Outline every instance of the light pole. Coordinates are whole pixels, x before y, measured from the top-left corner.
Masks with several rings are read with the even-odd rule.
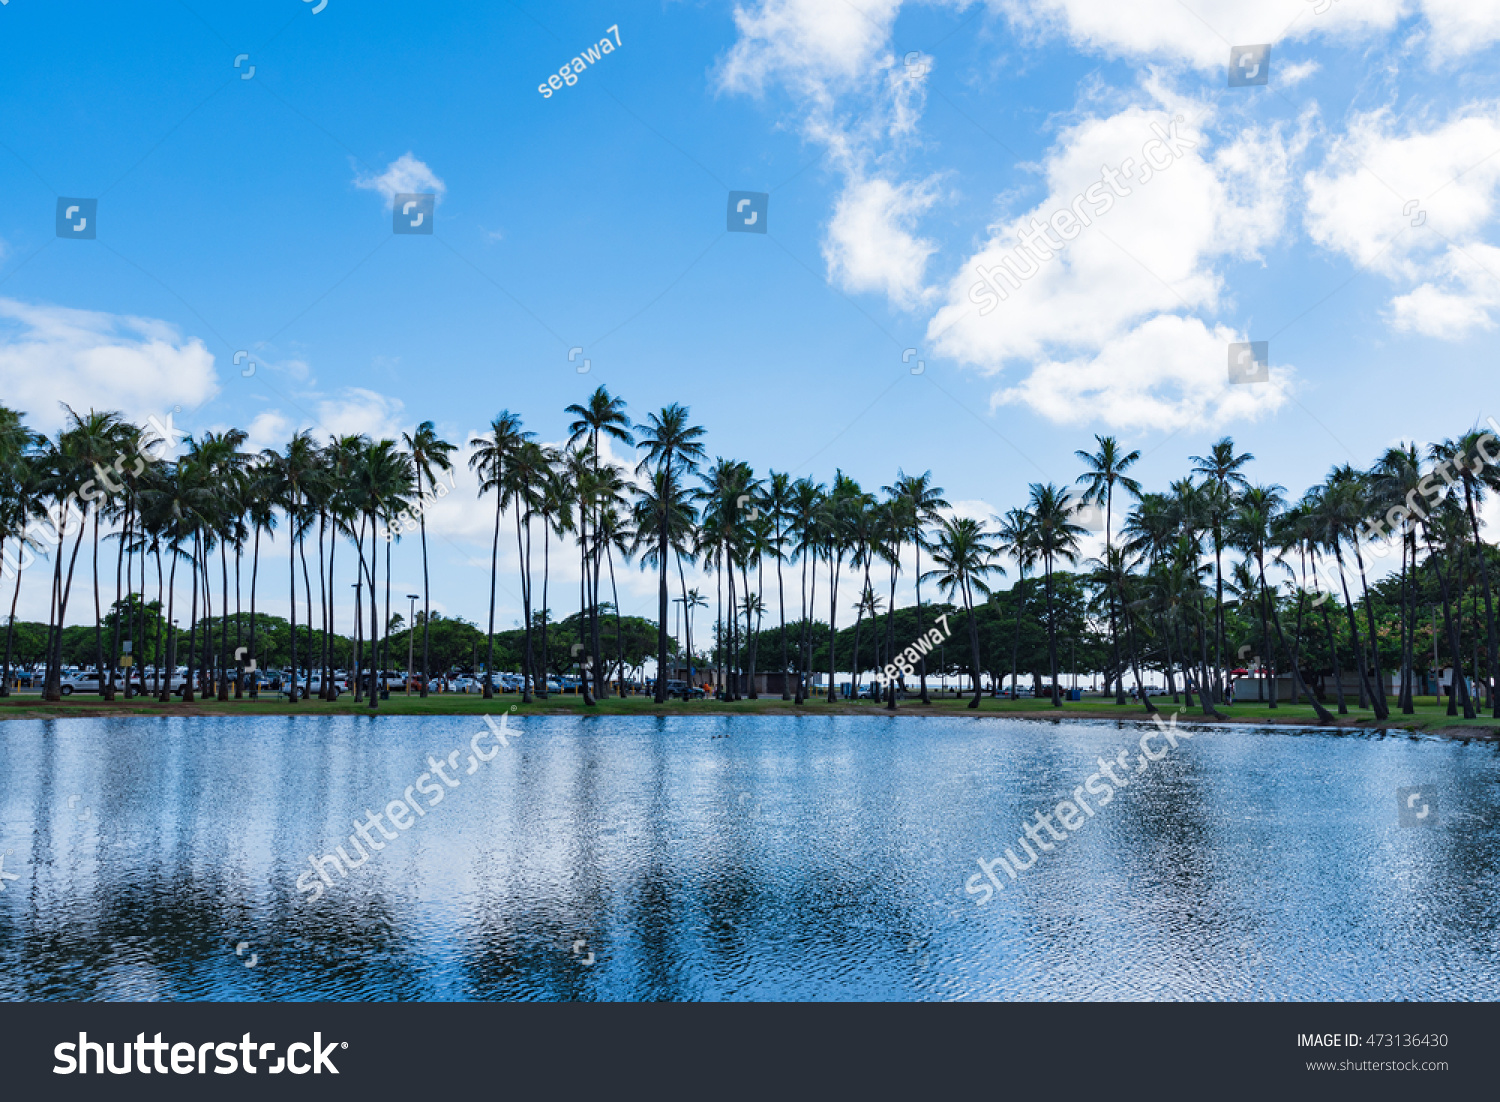
[[[408,626],[409,643],[408,654],[408,670],[406,678],[406,695],[409,699],[411,693],[411,688],[413,657],[414,629],[414,605],[417,595],[409,595],[409,611]]]

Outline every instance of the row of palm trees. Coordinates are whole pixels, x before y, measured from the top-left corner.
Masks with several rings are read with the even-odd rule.
[[[1476,429],[1426,450],[1443,481],[1423,470],[1415,445],[1389,448],[1367,472],[1340,466],[1293,503],[1280,486],[1252,486],[1245,472],[1253,457],[1221,439],[1164,493],[1146,491],[1130,473],[1141,456],[1107,435],[1077,455],[1085,470],[1074,486],[1033,483],[1026,504],[988,521],[955,515],[930,473],[897,476],[876,494],[839,470],[830,485],[709,455],[687,408],[675,403],[632,423],[623,401],[602,387],[567,409],[569,437],[560,447],[541,444],[516,413],[502,411],[466,445],[481,500],[493,503],[484,695],[495,693],[493,644],[502,540],[514,538],[524,625],[525,697],[544,692],[553,546],[577,556],[585,703],[609,694],[624,669],[624,654],[602,654],[601,617],[612,607],[621,641],[616,566],[634,561],[657,575],[657,703],[669,695],[669,604],[684,605],[690,665],[694,611],[708,602],[688,581],[688,567],[714,574],[717,605],[712,655],[727,699],[758,695],[755,670],[779,668],[783,700],[807,700],[818,608],[827,607],[829,701],[836,699],[836,647],[841,595],[853,612],[855,666],[867,623],[878,666],[907,645],[895,636],[896,589],[910,561],[919,632],[924,630],[923,584],[929,583],[965,612],[975,675],[971,708],[979,707],[979,646],[973,613],[1006,563],[1041,579],[1039,617],[1047,628],[1052,703],[1061,707],[1055,576],[1078,565],[1088,528],[1103,532],[1103,551],[1084,565],[1094,621],[1109,637],[1106,688],[1153,711],[1142,672],[1150,663],[1212,715],[1228,703],[1231,675],[1245,649],[1229,646],[1226,608],[1256,609],[1259,654],[1284,667],[1323,720],[1333,717],[1302,676],[1307,633],[1322,627],[1332,652],[1339,711],[1348,711],[1330,617],[1345,618],[1360,696],[1384,720],[1390,709],[1367,573],[1370,550],[1397,557],[1402,596],[1398,708],[1413,711],[1413,650],[1424,568],[1440,594],[1449,652],[1462,655],[1454,607],[1467,568],[1478,562],[1485,603],[1483,684],[1500,719],[1500,659],[1479,506],[1498,483],[1495,468],[1478,459],[1490,437]],[[389,624],[392,544],[413,526],[419,534],[423,575],[422,672],[429,666],[427,504],[448,492],[459,446],[441,439],[430,420],[398,440],[346,435],[320,442],[300,431],[279,451],[249,452],[238,429],[191,438],[175,461],[158,429],[141,429],[114,413],[67,411],[67,425],[52,438],[29,430],[21,413],[0,406],[0,556],[13,576],[11,626],[23,578],[44,555],[50,584],[47,699],[59,698],[62,635],[82,543],[90,541],[97,669],[114,671],[124,637],[144,638],[144,598],[137,625],[104,615],[103,541],[115,541],[115,603],[148,590],[148,566],[174,620],[179,566],[188,579],[188,652],[201,667],[186,690],[244,695],[245,681],[226,656],[255,653],[255,614],[263,537],[283,533],[291,613],[293,700],[299,667],[321,670],[319,692],[332,693],[338,548],[349,543],[354,559],[356,668],[385,668],[381,624]],[[321,627],[316,654],[295,654],[299,595],[306,627]],[[760,655],[761,628],[774,598],[781,654]],[[218,648],[197,646],[197,630],[211,631],[217,558]],[[1370,519],[1386,518],[1396,549],[1368,539]],[[249,572],[249,638],[240,639],[242,572]],[[911,689],[929,702],[925,658],[916,659]],[[1466,683],[1458,677],[1452,706],[1476,714]],[[613,445],[637,449],[634,470],[609,458]],[[895,710],[903,685],[888,681],[883,706]],[[231,562],[236,639],[228,641]],[[316,564],[318,603],[314,611],[309,539]],[[1018,680],[1019,612],[1011,684]],[[795,620],[787,632],[788,573]],[[148,691],[141,673],[123,691]],[[1336,581],[1334,613],[1322,589]],[[10,628],[3,663],[9,684]]]

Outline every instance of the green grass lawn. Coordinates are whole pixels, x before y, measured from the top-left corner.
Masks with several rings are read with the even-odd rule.
[[[690,702],[672,701],[658,707],[649,696],[601,700],[588,709],[579,695],[556,695],[523,706],[517,693],[503,693],[488,703],[479,695],[448,694],[425,699],[396,692],[379,703],[379,715],[477,715],[515,708],[517,714],[692,715],[710,714],[887,714],[882,706],[867,702],[840,701],[832,705],[818,697],[799,707],[776,696],[728,703],[709,699]],[[356,704],[349,693],[334,704],[313,700],[293,705],[282,698],[220,702],[212,700],[162,705],[153,698],[106,702],[75,697],[53,704],[43,703],[35,692],[0,699],[0,719],[117,715],[370,714],[368,704]],[[1049,700],[1024,699],[1013,701],[982,697],[978,715],[1008,715],[1029,718],[1146,718],[1141,705],[1116,706],[1110,698],[1090,697],[1054,709]],[[1446,704],[1429,697],[1418,698],[1414,716],[1403,716],[1393,709],[1387,728],[1432,730],[1457,727],[1476,735],[1500,731],[1500,723],[1484,714],[1472,721],[1446,716]],[[1240,704],[1222,708],[1232,722],[1317,724],[1312,708],[1304,704],[1279,706]],[[897,716],[976,715],[966,707],[969,698],[946,697],[925,706],[913,699],[901,702]],[[1181,719],[1203,720],[1201,709],[1173,705],[1169,696],[1152,698],[1164,715],[1181,709]],[[1372,710],[1351,707],[1348,716],[1337,717],[1340,725],[1376,727]]]

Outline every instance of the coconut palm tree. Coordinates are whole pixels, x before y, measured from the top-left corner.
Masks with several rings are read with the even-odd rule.
[[[1076,563],[1079,539],[1086,531],[1071,521],[1074,505],[1067,491],[1053,484],[1034,483],[1029,487],[1030,496],[1027,508],[1035,526],[1035,548],[1043,565],[1048,619],[1049,657],[1051,669],[1053,706],[1059,709],[1062,705],[1058,682],[1058,663],[1053,588],[1053,573],[1057,562]]]
[[[436,493],[435,471],[452,471],[452,463],[449,456],[457,447],[439,436],[431,420],[420,422],[414,433],[403,433],[402,439],[416,474],[417,481],[416,490],[420,504],[417,510],[422,558],[423,584],[423,636],[420,696],[425,699],[428,694],[428,679],[430,675],[430,582],[426,530],[427,497],[422,481]]]
[[[960,598],[967,616],[970,639],[974,694],[967,708],[978,709],[980,700],[980,659],[977,629],[973,612],[975,590],[988,595],[989,589],[985,579],[993,572],[1004,574],[1004,569],[994,562],[995,549],[980,523],[973,518],[945,518],[938,529],[930,554],[935,567],[925,575],[936,582],[940,591]]]
[[[1333,717],[1304,684],[1295,652],[1286,645],[1278,613],[1274,614],[1269,604],[1270,590],[1266,579],[1265,562],[1268,551],[1272,549],[1274,526],[1277,515],[1284,505],[1283,487],[1273,486],[1250,486],[1242,494],[1235,515],[1231,518],[1229,532],[1230,541],[1247,555],[1256,565],[1256,580],[1259,593],[1264,653],[1268,658],[1272,654],[1265,626],[1268,622],[1274,626],[1281,651],[1287,654],[1295,692],[1299,697],[1305,695],[1321,722],[1333,722]],[[1271,707],[1277,707],[1275,681],[1269,678]]]
[[[521,542],[520,529],[522,513],[531,500],[531,487],[510,477],[510,468],[519,454],[534,438],[534,433],[523,431],[521,417],[503,409],[491,422],[488,435],[475,437],[469,444],[472,451],[468,464],[479,476],[479,497],[493,491],[496,495],[495,520],[492,548],[486,669],[483,693],[486,700],[493,698],[493,650],[496,588],[498,577],[498,550],[502,515],[508,502],[516,505],[518,548]],[[531,627],[528,556],[524,557],[522,569],[522,594],[525,611],[527,666],[523,681],[523,703],[531,703],[530,663],[531,657],[530,635]]]
[[[602,437],[607,437],[628,447],[635,446],[630,420],[625,413],[626,401],[613,396],[600,384],[584,404],[570,404],[565,411],[574,418],[569,427],[568,445],[575,445],[586,437],[589,443],[595,484],[600,482]],[[592,586],[586,578],[584,584],[591,597],[588,614],[592,653],[596,656],[594,675],[596,692],[603,693],[606,687],[602,662],[597,659],[601,643],[598,611],[599,597],[599,564],[603,547],[596,538],[593,548],[587,555],[586,575],[592,578]],[[581,518],[580,531],[599,528],[598,511],[604,507],[603,502],[592,502],[593,516]]]
[[[646,453],[635,470],[638,476],[652,469],[669,477],[655,484],[657,492],[654,499],[661,512],[655,519],[654,530],[658,543],[655,559],[659,575],[657,670],[654,703],[663,704],[666,700],[667,629],[669,605],[667,576],[668,568],[669,541],[673,526],[668,514],[673,495],[661,492],[675,484],[677,478],[696,471],[698,463],[705,455],[700,439],[705,435],[703,428],[689,424],[689,408],[674,403],[657,413],[648,414],[645,422],[637,424],[640,444]]]
[[[1098,451],[1091,453],[1081,450],[1075,451],[1075,456],[1085,464],[1086,471],[1076,482],[1085,488],[1080,504],[1103,504],[1105,512],[1104,532],[1106,541],[1106,554],[1112,546],[1112,505],[1115,486],[1136,497],[1141,494],[1141,483],[1125,474],[1140,458],[1139,450],[1124,452],[1115,437],[1095,435]],[[1116,595],[1110,593],[1108,601],[1110,629],[1114,666],[1117,671],[1122,670],[1116,616]],[[1127,702],[1122,676],[1116,679],[1116,704],[1124,706]]]
[[[1226,695],[1223,681],[1225,638],[1223,563],[1224,529],[1235,508],[1236,495],[1250,484],[1242,469],[1255,458],[1249,453],[1236,454],[1232,438],[1225,436],[1212,445],[1208,456],[1193,456],[1192,474],[1204,476],[1207,484],[1205,502],[1210,517],[1215,559],[1215,690],[1217,702],[1224,703]]]

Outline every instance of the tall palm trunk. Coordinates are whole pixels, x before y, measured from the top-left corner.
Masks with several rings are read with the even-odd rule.
[[[1372,603],[1370,598],[1362,556],[1357,538],[1353,543],[1365,607],[1373,672],[1373,683],[1372,699],[1375,708],[1376,718],[1383,721],[1389,717],[1389,712],[1386,689],[1379,652],[1379,640],[1376,629]]]
[[[1278,642],[1287,653],[1294,684],[1294,690],[1297,696],[1306,695],[1321,723],[1329,723],[1334,721],[1333,717],[1327,710],[1305,686],[1301,677],[1295,653],[1286,644],[1278,614],[1273,619]],[[1258,549],[1257,558],[1262,594],[1266,589],[1266,582],[1263,550]],[[1275,694],[1273,685],[1273,699]]]
[[[494,698],[493,673],[494,663],[493,658],[495,625],[495,609],[498,568],[498,546],[504,497],[503,493],[497,484],[497,499],[494,530],[492,538],[492,555],[487,644],[486,670],[483,688],[483,699],[490,700]],[[527,620],[527,639],[528,661],[530,648],[529,631],[529,607],[526,612]],[[529,687],[523,686],[524,703],[530,703]],[[520,541],[519,534],[520,510],[518,501],[517,517],[518,531],[518,549]],[[424,526],[424,586],[426,581],[425,540],[425,530]],[[495,474],[498,482],[499,471]]]
[[[966,576],[962,580],[961,587],[968,623],[971,646],[971,655],[973,674],[973,697],[967,705],[967,709],[975,710],[979,708],[981,696],[980,673],[980,655],[976,621],[974,616],[972,596],[970,591],[969,580]]]
[[[175,610],[175,575],[180,554],[180,550],[174,546],[170,548],[172,552],[172,565],[169,574],[169,584],[167,598],[167,617],[163,624],[159,626],[158,637],[158,649],[160,654],[162,629],[164,626],[167,634],[165,658],[158,660],[159,666],[164,666],[165,676],[159,678],[159,699],[163,704],[170,701],[171,683],[175,676],[176,664],[176,627],[174,618]],[[158,550],[157,560],[158,564],[159,589],[160,591],[160,555]],[[184,693],[191,687],[185,685]]]
[[[1336,543],[1335,554],[1341,585],[1345,600],[1346,614],[1351,634],[1351,642],[1357,660],[1356,665],[1360,681],[1361,697],[1360,705],[1362,709],[1367,706],[1366,701],[1376,701],[1371,685],[1363,645],[1360,638],[1357,621],[1350,596],[1342,558],[1341,551]],[[1375,702],[1376,717],[1381,719],[1381,703]]]
[[[297,504],[295,490],[287,514],[290,621],[290,659],[289,702],[295,706],[298,699],[298,669],[296,639],[296,540],[295,536],[296,522],[295,512]]]
[[[1050,672],[1052,681],[1051,692],[1052,704],[1054,708],[1062,708],[1058,682],[1059,678],[1056,638],[1056,628],[1052,577],[1053,573],[1052,556],[1049,554],[1044,557],[1045,583],[1047,606]]]
[[[1500,719],[1500,694],[1496,691],[1500,686],[1500,651],[1496,645],[1500,642],[1495,614],[1485,546],[1481,536],[1471,488],[1468,479],[1464,479],[1466,509],[1470,522],[1474,540],[1475,553],[1479,560],[1486,615],[1486,648],[1488,656],[1487,685],[1492,707],[1492,718]]]
[[[252,563],[252,575],[250,591],[250,622],[248,651],[253,661],[257,657],[256,642],[257,633],[256,600],[257,594],[259,550],[261,531],[260,523],[256,523],[254,529]],[[250,696],[253,701],[258,699],[259,678],[255,677],[251,679]]]
[[[836,606],[838,582],[842,555],[835,552],[834,544],[830,543],[829,551],[830,573],[830,657],[830,681],[826,700],[831,704],[836,702],[836,687],[834,683],[836,675]]]
[[[897,565],[899,561],[900,545],[898,541],[892,549],[892,555],[887,617],[887,648],[890,662],[895,660],[895,639],[894,618]],[[896,711],[897,679],[893,678],[887,683],[887,711]]]
[[[113,663],[107,671],[104,664],[102,612],[98,570],[100,517],[102,509],[96,506],[94,511],[93,526],[92,561],[91,566],[96,617],[95,628],[95,668],[100,678],[100,690],[104,700],[112,701],[114,697],[113,688]]]
[[[1466,719],[1475,719],[1477,715],[1468,691],[1462,663],[1462,652],[1458,632],[1453,621],[1447,571],[1441,567],[1432,546],[1430,526],[1427,531],[1429,555],[1428,562],[1439,583],[1445,629],[1451,653],[1453,657],[1452,700],[1461,701]]]
[[[417,471],[417,485],[419,497],[423,498],[423,507],[418,513],[423,575],[423,596],[424,606],[422,664],[421,671],[422,675],[419,696],[424,699],[429,695],[428,682],[430,678],[430,584],[428,552],[425,527],[426,500],[422,490],[422,470],[419,464]],[[493,541],[495,549],[498,549],[499,524],[498,517]]]
[[[533,690],[535,686],[531,604],[530,515],[529,506],[524,508],[518,501],[516,510],[517,528],[517,540],[521,571],[524,626],[523,703],[528,704],[533,701]],[[524,515],[525,539],[524,546],[522,540],[523,517]],[[493,631],[489,647],[493,648]]]
[[[200,538],[196,532],[193,537],[191,556],[192,566],[191,580],[190,629],[188,651],[187,673],[182,698],[184,704],[192,704],[196,699],[194,682],[195,666],[197,659],[196,651],[198,616],[198,601],[200,590],[199,563],[199,550]],[[293,573],[293,605],[295,606],[295,577]]]
[[[27,547],[25,521],[23,516],[20,537],[20,549],[17,559],[16,578],[6,632],[6,641],[3,673],[0,677],[0,696],[8,697],[10,693],[11,666],[15,620]]]

